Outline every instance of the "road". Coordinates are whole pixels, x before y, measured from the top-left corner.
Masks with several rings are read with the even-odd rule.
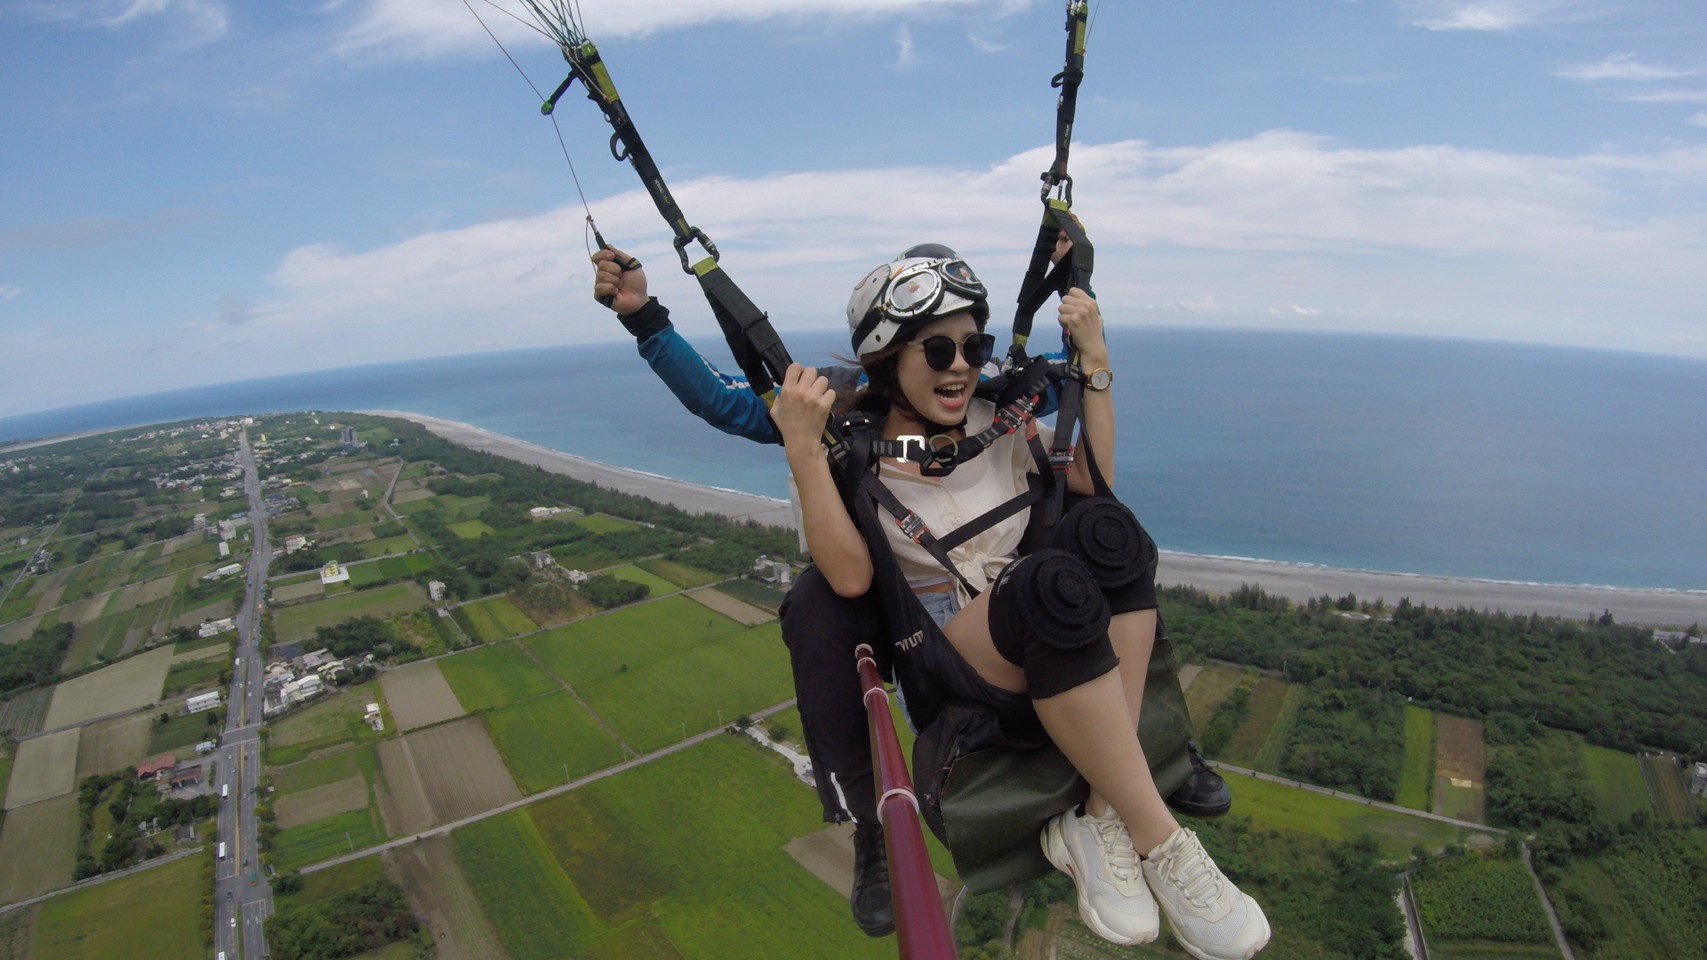
[[[243,605],[236,620],[238,639],[227,702],[227,716],[218,765],[221,800],[216,839],[225,846],[225,858],[216,862],[215,887],[215,954],[227,960],[266,957],[264,922],[274,911],[270,883],[258,857],[256,805],[261,772],[259,737],[263,724],[263,664],[258,649],[262,594],[271,557],[266,510],[252,449],[245,430],[239,437],[239,458],[245,474],[244,486],[248,501],[252,545]]]

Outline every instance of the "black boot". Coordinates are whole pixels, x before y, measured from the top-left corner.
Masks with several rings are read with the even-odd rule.
[[[1179,813],[1199,819],[1212,819],[1225,815],[1231,809],[1232,797],[1225,780],[1200,756],[1195,744],[1187,743],[1193,773],[1179,788],[1165,798],[1166,805]]]
[[[850,904],[856,924],[870,937],[881,937],[893,933],[895,926],[889,873],[882,827],[878,822],[858,822],[854,835],[854,873]]]

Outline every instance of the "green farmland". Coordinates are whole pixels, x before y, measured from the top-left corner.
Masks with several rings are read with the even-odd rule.
[[[866,939],[848,920],[846,903],[836,892],[807,873],[782,848],[790,840],[822,828],[815,797],[746,739],[721,737],[607,780],[455,832],[459,859],[508,951],[519,960],[544,960],[563,956],[731,958],[801,956],[801,931],[811,930],[813,957],[893,959],[894,941]],[[765,810],[765,816],[734,816],[739,810]]]
[[[1435,718],[1433,712],[1413,705],[1407,705],[1405,709],[1405,745],[1395,802],[1399,805],[1423,811],[1429,810],[1431,800],[1429,791],[1433,780],[1435,749]]]
[[[592,709],[605,719],[632,748],[643,753],[750,712],[786,699],[793,686],[777,623],[746,628],[685,598],[674,597],[563,626],[523,641],[549,669],[571,684]]]
[[[206,957],[206,941],[199,918],[205,854],[190,856],[122,878],[50,899],[41,905],[32,957],[56,960],[133,960],[138,956]]]
[[[1626,823],[1633,814],[1640,812],[1651,814],[1653,810],[1637,759],[1634,755],[1585,743],[1581,744],[1582,761],[1602,814],[1614,823]]]
[[[661,597],[678,591],[677,585],[657,575],[648,572],[633,565],[629,565],[606,571],[608,575],[648,587],[651,597]]]
[[[274,841],[273,851],[274,865],[281,870],[295,869],[342,854],[369,847],[384,840],[386,836],[378,823],[377,814],[371,808],[346,812],[314,823],[279,831]]]
[[[560,688],[558,683],[529,656],[527,650],[515,643],[505,643],[463,652],[438,661],[441,673],[466,712],[474,713],[496,709]]]
[[[359,616],[368,615],[384,618],[420,607],[428,603],[424,590],[415,583],[405,582],[358,591],[279,610],[275,612],[275,626],[280,642],[293,642],[311,637],[317,629]]]
[[[523,613],[506,597],[496,597],[462,605],[458,608],[466,616],[482,643],[492,644],[537,629],[537,625]]]
[[[568,692],[561,690],[488,713],[484,718],[491,735],[517,783],[525,793],[533,793],[625,760],[623,750]]]
[[[1222,770],[1235,798],[1233,814],[1250,817],[1255,828],[1293,831],[1338,842],[1366,833],[1376,837],[1383,857],[1396,860],[1409,856],[1413,847],[1419,845],[1437,850],[1448,844],[1487,846],[1498,836],[1491,831],[1474,831],[1422,818],[1387,811],[1356,801],[1329,796]]]

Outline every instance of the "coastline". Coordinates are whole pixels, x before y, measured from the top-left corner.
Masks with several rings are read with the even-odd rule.
[[[1352,570],[1276,561],[1196,555],[1162,551],[1157,584],[1190,586],[1221,595],[1249,583],[1298,603],[1326,595],[1336,598],[1350,593],[1365,601],[1381,598],[1391,607],[1403,597],[1421,605],[1584,619],[1609,611],[1617,622],[1679,628],[1707,620],[1707,592],[1526,583]],[[412,421],[450,442],[672,505],[691,513],[713,513],[736,519],[794,528],[794,512],[787,501],[685,482],[567,454],[469,425],[405,411],[373,410],[360,412]]]

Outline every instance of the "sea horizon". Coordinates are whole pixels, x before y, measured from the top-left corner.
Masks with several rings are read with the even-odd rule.
[[[1707,418],[1707,362],[1615,351],[1383,335],[1114,328],[1109,333],[1117,364],[1117,490],[1169,553],[1291,566],[1527,585],[1565,585],[1694,593],[1707,591],[1707,522],[1693,492],[1707,476],[1707,453],[1694,438]],[[787,498],[781,451],[718,433],[681,409],[626,341],[374,364],[192,387],[1,418],[0,450],[20,440],[46,441],[198,418],[303,411],[408,410],[628,470],[779,500]],[[790,338],[803,362],[826,362],[843,344],[828,331]],[[692,337],[720,369],[735,370],[721,342]]]

